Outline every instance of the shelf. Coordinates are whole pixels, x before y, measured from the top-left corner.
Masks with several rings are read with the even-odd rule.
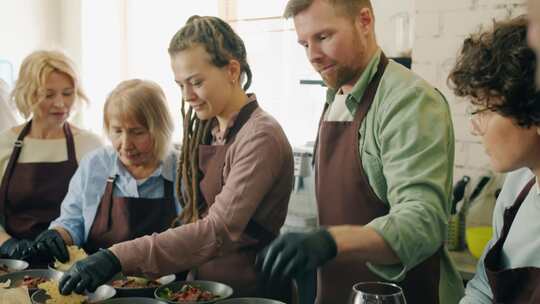
[[[305,85],[319,85],[325,87],[326,87],[326,84],[321,80],[315,80],[301,79],[300,82],[300,84]]]

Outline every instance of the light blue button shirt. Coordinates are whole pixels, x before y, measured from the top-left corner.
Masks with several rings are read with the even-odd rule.
[[[522,267],[531,267],[540,268],[540,240],[538,236],[540,232],[540,196],[537,182],[529,192],[518,211],[510,229],[501,253],[501,269],[510,269]],[[523,168],[507,174],[505,181],[496,203],[493,216],[493,234],[492,238],[486,247],[477,265],[476,273],[473,279],[468,282],[464,297],[459,304],[492,304],[493,294],[488,279],[484,263],[485,256],[501,236],[504,222],[504,211],[512,206],[521,191],[525,186],[534,176],[533,172],[527,168]]]
[[[136,180],[127,170],[118,158],[116,151],[111,147],[104,147],[87,154],[80,162],[79,167],[70,182],[68,192],[62,203],[60,216],[51,223],[50,227],[62,227],[70,233],[75,245],[81,246],[86,242],[100,202],[105,190],[108,177],[118,175],[113,190],[113,197],[160,198],[164,196],[164,179],[175,182],[177,152],[171,152],[153,173],[150,177],[142,182]],[[179,214],[181,207],[175,192],[176,209]]]

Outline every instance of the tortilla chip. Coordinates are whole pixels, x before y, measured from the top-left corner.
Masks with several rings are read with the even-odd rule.
[[[46,293],[46,294],[52,298],[46,301],[46,304],[80,304],[87,303],[87,296],[81,295],[74,293],[70,293],[72,294],[66,296],[62,295],[59,291],[58,282],[54,281],[47,281],[49,282],[42,283],[38,285],[38,288],[43,289]]]
[[[73,245],[67,247],[69,255],[69,260],[65,263],[63,263],[57,260],[55,260],[54,264],[54,268],[61,271],[68,271],[70,267],[78,261],[83,259],[87,257],[88,256],[84,250],[83,249]]]
[[[30,298],[28,294],[28,289],[25,287],[17,287],[19,288],[0,289],[0,303],[21,304],[31,304],[31,302]]]

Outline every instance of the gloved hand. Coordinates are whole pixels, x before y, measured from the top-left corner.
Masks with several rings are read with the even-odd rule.
[[[75,263],[61,278],[59,284],[59,290],[62,295],[67,295],[74,291],[77,293],[81,294],[86,290],[93,292],[101,285],[107,282],[116,274],[121,271],[121,265],[118,259],[110,250],[102,249],[100,251],[91,255],[86,258]]]
[[[27,260],[32,257],[35,253],[33,245],[34,245],[34,242],[25,239],[19,240],[15,238],[11,238],[6,241],[0,246],[0,256],[8,258],[17,259]]]
[[[59,232],[53,229],[49,229],[44,231],[37,236],[35,240],[35,247],[38,253],[39,254],[47,257],[52,260],[55,258],[64,263],[69,260],[69,254],[65,242],[61,236]]]
[[[335,257],[337,253],[337,246],[331,234],[325,229],[321,229],[317,231],[309,233],[288,233],[280,236],[274,241],[257,256],[256,263],[256,267],[262,274],[264,280],[272,284],[276,283],[280,283],[290,279],[299,277],[308,271],[313,270]]]

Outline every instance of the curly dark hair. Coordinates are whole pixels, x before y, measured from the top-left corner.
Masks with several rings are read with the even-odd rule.
[[[513,118],[520,127],[529,127],[533,125],[540,125],[540,96],[535,85],[536,55],[527,45],[527,29],[528,21],[525,15],[508,20],[499,22],[495,21],[492,30],[480,32],[472,35],[465,40],[456,64],[449,76],[449,85],[454,91],[456,95],[463,97],[468,96],[473,104],[486,106],[506,117]]]

